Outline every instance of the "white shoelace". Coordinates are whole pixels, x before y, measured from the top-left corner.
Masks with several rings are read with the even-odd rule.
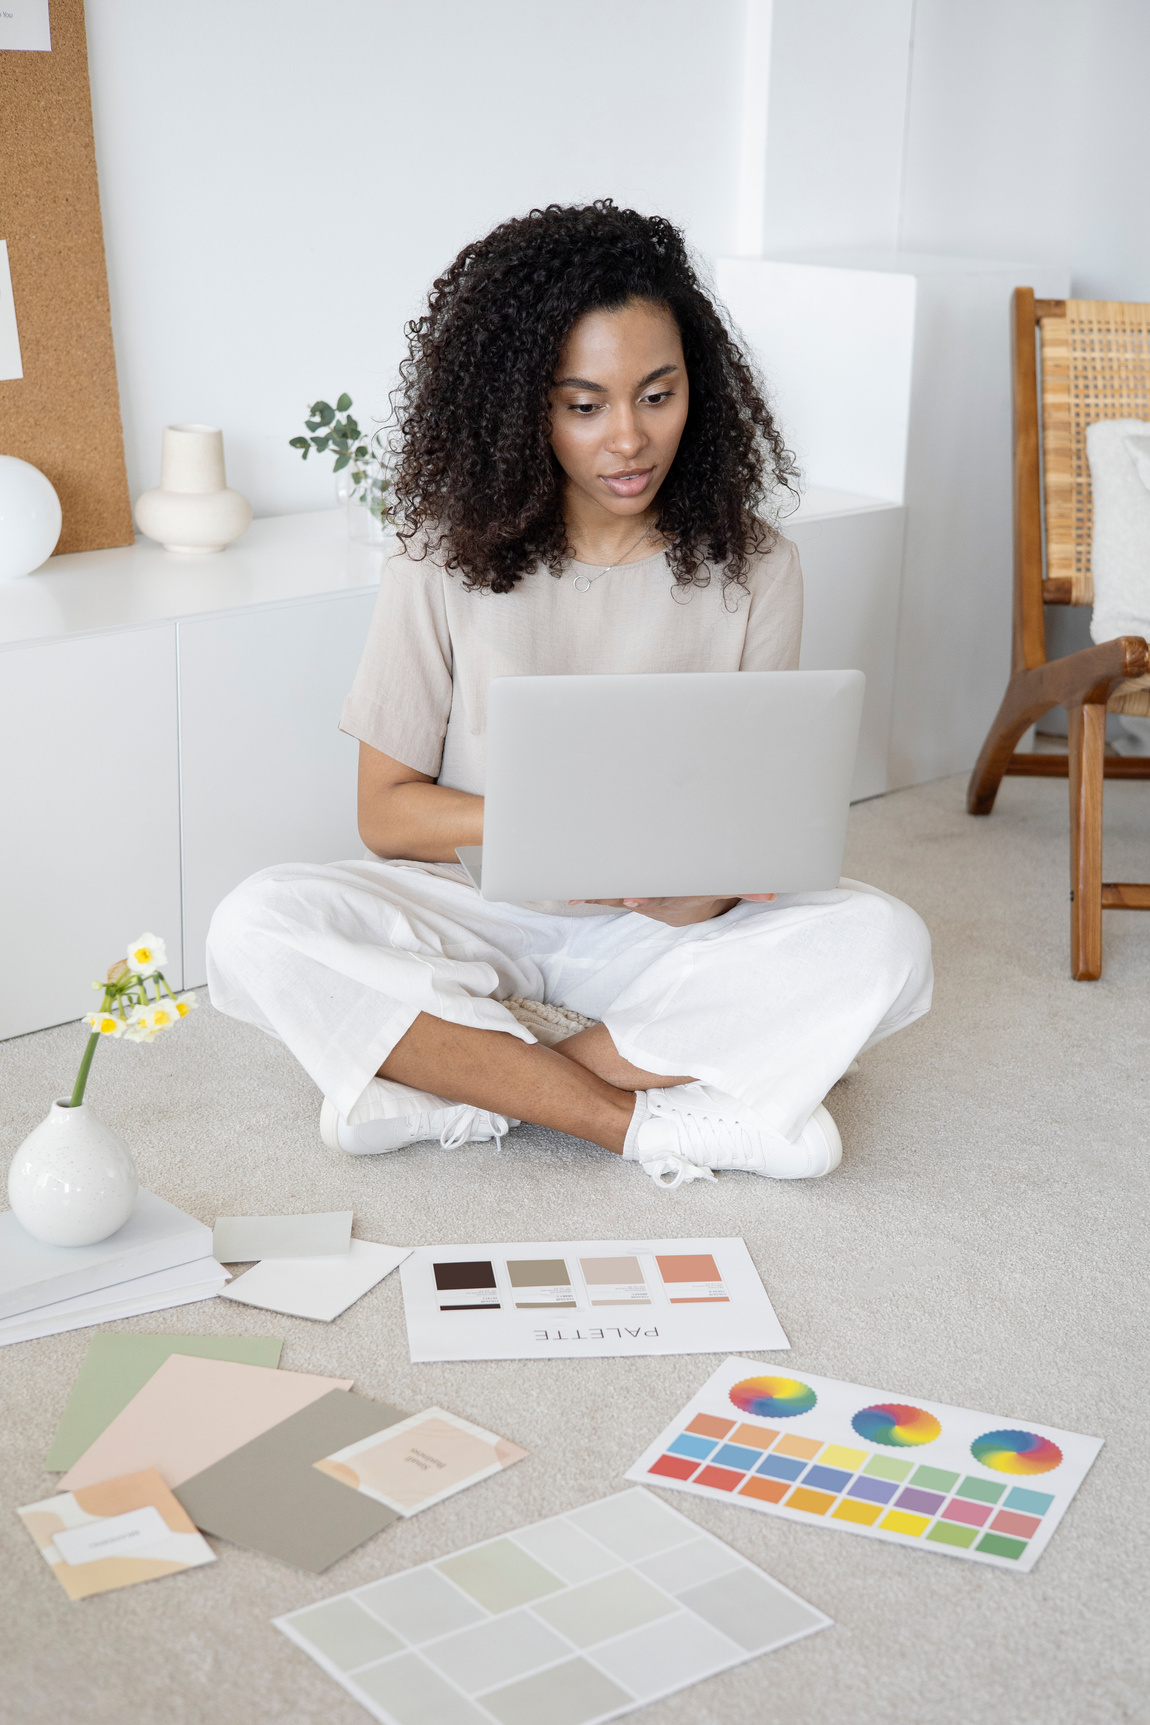
[[[683,1183],[696,1179],[716,1179],[711,1168],[699,1166],[675,1154],[666,1153],[641,1162],[640,1166],[662,1189],[673,1190]],[[672,1174],[672,1178],[663,1178],[667,1174]]]
[[[717,1116],[704,1111],[682,1106],[671,1108],[662,1103],[662,1097],[653,1097],[648,1094],[648,1105],[653,1116],[674,1117],[686,1141],[687,1155],[673,1155],[672,1159],[696,1168],[696,1173],[710,1173],[710,1164],[719,1159],[726,1168],[753,1168],[759,1147],[759,1138],[737,1116],[727,1115]]]
[[[506,1118],[469,1105],[461,1105],[449,1118],[440,1135],[440,1142],[443,1148],[452,1149],[460,1147],[472,1140],[474,1128],[479,1120],[489,1120],[493,1129],[494,1142],[497,1150],[501,1150],[501,1140],[510,1128]],[[427,1121],[428,1116],[420,1115],[421,1126]],[[430,1131],[424,1135],[431,1136]],[[485,1141],[490,1141],[489,1135]]]

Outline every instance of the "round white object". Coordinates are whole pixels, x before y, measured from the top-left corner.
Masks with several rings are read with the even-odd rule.
[[[0,579],[24,576],[39,568],[55,549],[62,528],[62,510],[57,493],[48,478],[30,463],[9,455],[0,455]]]
[[[75,1108],[57,1100],[46,1120],[34,1128],[17,1151],[9,1170],[8,1195],[16,1218],[33,1237],[54,1245],[77,1246],[98,1243],[117,1231],[130,1217],[138,1194],[137,1170],[125,1144],[119,1135],[99,1121],[84,1102]]]
[[[134,511],[137,527],[147,536],[161,542],[167,551],[185,553],[219,552],[245,532],[253,520],[250,504],[240,493],[226,487],[222,434],[221,429],[193,423],[164,427],[160,486],[139,496]]]

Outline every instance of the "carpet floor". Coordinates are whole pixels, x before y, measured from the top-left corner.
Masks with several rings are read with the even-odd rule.
[[[1149,1720],[1144,1239],[1150,916],[1108,911],[1104,979],[1091,985],[1068,980],[1066,785],[1053,781],[1008,780],[993,818],[975,821],[962,812],[963,783],[955,778],[874,800],[853,809],[846,872],[902,896],[923,914],[934,936],[938,993],[930,1016],[872,1051],[828,1099],[846,1145],[841,1169],[824,1182],[781,1184],[736,1174],[662,1193],[638,1170],[583,1142],[525,1125],[502,1149],[424,1147],[358,1161],[326,1150],[317,1139],[318,1094],[279,1044],[206,1008],[157,1045],[101,1048],[89,1092],[96,1111],[134,1147],[143,1183],[196,1216],[354,1208],[359,1236],[396,1243],[742,1234],[793,1345],[771,1363],[1105,1437],[1105,1447],[1036,1571],[1021,1576],[669,1493],[668,1501],[832,1616],[836,1627],[660,1702],[641,1714],[652,1725],[1093,1725]],[[414,1409],[438,1403],[526,1446],[532,1459],[381,1534],[317,1578],[219,1541],[213,1567],[73,1604],[55,1587],[13,1511],[55,1489],[41,1464],[89,1339],[83,1331],[0,1349],[0,1719],[48,1725],[357,1725],[361,1709],[270,1626],[272,1616],[623,1488],[625,1469],[719,1363],[718,1357],[411,1365],[396,1274],[329,1326],[214,1301],[113,1326],[142,1331],[284,1336],[283,1367],[354,1378],[358,1391]],[[83,1040],[72,1024],[0,1046],[2,1144],[13,1149],[72,1078]],[[1107,878],[1148,878],[1150,798],[1140,785],[1107,786]]]

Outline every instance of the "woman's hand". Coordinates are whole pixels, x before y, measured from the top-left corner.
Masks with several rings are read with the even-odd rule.
[[[724,914],[740,902],[769,902],[775,899],[776,894],[753,894],[730,897],[675,897],[575,900],[568,902],[596,904],[636,912],[675,928],[707,921]]]

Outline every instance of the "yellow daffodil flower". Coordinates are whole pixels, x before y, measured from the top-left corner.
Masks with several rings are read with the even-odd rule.
[[[107,1011],[101,1011],[86,1015],[87,1021],[92,1031],[102,1036],[110,1036],[117,1037],[123,1034],[126,1028],[126,1023],[117,1015]]]
[[[191,1010],[197,1008],[199,1004],[198,998],[191,994],[182,994],[175,997],[172,1003],[179,1018],[187,1017]]]

